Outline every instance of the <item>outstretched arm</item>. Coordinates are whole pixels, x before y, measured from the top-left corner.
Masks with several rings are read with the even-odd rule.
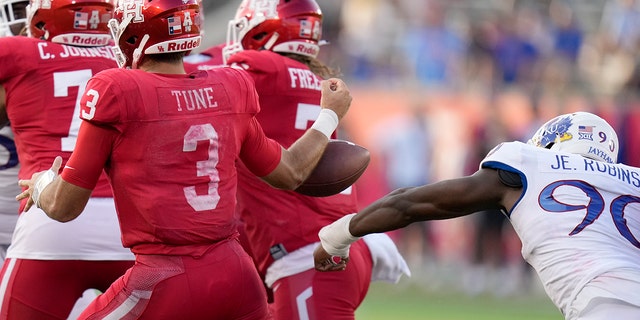
[[[343,270],[347,265],[349,245],[360,237],[372,233],[379,233],[399,229],[418,221],[451,219],[487,209],[511,208],[521,193],[521,188],[509,188],[500,181],[496,170],[490,169],[481,169],[473,175],[457,179],[447,180],[432,184],[418,187],[398,189],[378,200],[355,215],[345,217],[323,228],[319,234],[322,245],[318,247],[314,255],[316,269],[323,271]]]
[[[360,237],[367,234],[384,232],[398,229],[418,221],[451,219],[487,209],[500,209],[503,195],[506,188],[499,180],[495,170],[483,169],[471,176],[439,182],[418,187],[399,189],[378,200],[363,210],[351,220],[349,231],[355,236]]]

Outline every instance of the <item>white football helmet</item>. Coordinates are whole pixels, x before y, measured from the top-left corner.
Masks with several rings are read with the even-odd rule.
[[[542,126],[528,142],[528,144],[552,150],[577,154],[581,155],[588,158],[609,163],[617,163],[619,145],[617,135],[614,129],[603,119],[591,113],[585,112],[576,112],[574,113],[561,115],[550,120]]]
[[[26,20],[26,8],[29,3],[29,0],[0,0],[0,37],[11,36],[18,35],[23,27],[25,26]]]

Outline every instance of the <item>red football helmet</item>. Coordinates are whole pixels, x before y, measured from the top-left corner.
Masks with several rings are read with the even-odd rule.
[[[116,44],[115,52],[119,66],[136,69],[145,54],[156,54],[186,51],[190,51],[198,47],[201,42],[201,19],[200,0],[121,0],[115,11],[114,18],[108,23]]]
[[[225,60],[232,55],[243,50],[270,50],[275,52],[292,53],[313,57],[318,55],[319,47],[322,43],[321,39],[322,27],[322,12],[315,0],[243,0],[238,9],[235,18],[229,22],[229,27],[227,37],[227,45],[224,50]]]
[[[111,39],[107,25],[113,14],[114,5],[112,0],[32,0],[27,7],[27,23],[29,36],[53,42],[71,45],[91,47],[108,45]]]

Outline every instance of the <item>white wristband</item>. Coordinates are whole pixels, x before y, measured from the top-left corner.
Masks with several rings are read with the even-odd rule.
[[[40,208],[40,204],[39,199],[41,193],[49,184],[53,182],[53,180],[59,175],[50,169],[42,173],[37,179],[34,184],[34,189],[31,196],[33,200],[36,207]]]
[[[311,127],[311,128],[319,131],[325,135],[329,139],[331,139],[331,136],[337,127],[339,123],[339,119],[337,115],[333,110],[329,109],[323,108],[320,112],[319,116]]]
[[[319,231],[319,236],[322,246],[328,254],[334,256],[347,257],[349,253],[349,246],[360,238],[352,236],[349,230],[349,224],[355,213],[353,213],[342,217],[331,224],[324,227]]]

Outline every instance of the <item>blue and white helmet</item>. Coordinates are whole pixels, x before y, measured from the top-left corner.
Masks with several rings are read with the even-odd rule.
[[[575,112],[575,113],[560,115],[550,120],[541,127],[527,143],[535,146],[553,150],[581,155],[588,158],[609,163],[617,163],[619,145],[617,135],[614,129],[605,120],[594,114],[587,112]]]

